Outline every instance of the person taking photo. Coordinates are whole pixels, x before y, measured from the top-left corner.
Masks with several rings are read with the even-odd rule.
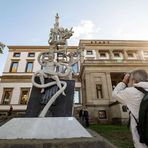
[[[144,93],[138,90],[136,87],[140,87],[141,88],[145,90],[143,91],[148,91],[148,75],[146,71],[144,70],[135,70],[131,72],[126,74],[125,75],[121,83],[120,81],[114,89],[112,95],[113,99],[114,99],[121,103],[126,105],[131,113],[130,116],[131,121],[130,122],[130,127],[132,135],[135,148],[147,148],[147,146],[145,143],[141,143],[139,139],[140,139],[139,133],[137,129],[137,121],[139,121],[139,111],[141,102],[144,96]]]

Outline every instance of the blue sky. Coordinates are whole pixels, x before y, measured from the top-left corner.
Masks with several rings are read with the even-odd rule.
[[[148,40],[148,30],[147,28],[148,24],[148,20],[147,18],[148,14],[148,10],[147,8],[148,4],[148,0],[84,0],[0,0],[0,41],[8,45],[48,45],[49,31],[51,27],[53,27],[54,22],[56,13],[58,12],[60,17],[60,25],[68,28],[73,27],[74,33],[73,37],[69,41],[69,45],[78,45],[79,39],[110,39],[143,40]],[[5,48],[3,55],[0,55],[0,76],[3,69],[4,65],[7,55],[7,48]]]

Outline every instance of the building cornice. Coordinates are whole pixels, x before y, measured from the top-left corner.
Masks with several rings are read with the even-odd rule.
[[[28,46],[23,45],[19,46],[15,45],[8,45],[8,48],[11,49],[49,49],[49,46],[30,46],[26,45]]]
[[[8,45],[8,48],[11,49],[49,49],[49,46],[29,46],[25,45],[27,46],[23,45],[19,46],[15,45]],[[73,49],[79,47],[77,46],[68,46],[68,49]]]
[[[148,40],[82,40],[84,39],[80,40],[79,45],[88,46],[122,46],[137,47],[148,47]]]
[[[3,75],[1,78],[1,82],[8,82],[6,83],[19,82],[17,83],[21,82],[25,83],[26,81],[26,83],[30,82],[31,84],[31,80],[32,76],[28,75]]]
[[[126,67],[130,67],[134,68],[135,66],[135,68],[139,67],[146,68],[147,70],[148,60],[124,60],[120,61],[116,60],[86,60],[82,63],[79,76],[81,77],[79,78],[82,78],[85,68],[92,67],[121,67],[119,68]]]

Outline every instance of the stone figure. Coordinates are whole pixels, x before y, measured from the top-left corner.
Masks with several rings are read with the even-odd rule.
[[[68,77],[71,73],[71,68],[68,64],[55,61],[54,62],[53,55],[53,54],[47,52],[43,53],[45,52],[39,54],[41,55],[38,56],[38,60],[41,65],[43,68],[43,69],[36,72],[35,73],[32,78],[32,84],[37,87],[40,88],[41,88],[41,93],[43,93],[45,88],[52,86],[57,85],[59,89],[55,95],[53,95],[53,96],[46,105],[40,114],[39,117],[44,117],[46,114],[48,110],[52,104],[60,94],[66,95],[64,91],[67,85],[66,82],[62,81],[59,80],[59,77]],[[50,78],[54,80],[53,82],[50,82],[46,84],[45,85],[44,80],[45,78]],[[35,77],[39,77],[41,84],[36,83],[35,81]],[[65,71],[63,72],[62,70],[62,72],[59,70],[63,69],[64,66]],[[57,70],[58,68],[58,72]]]
[[[51,78],[56,81],[57,85],[59,88],[60,90],[61,88],[61,84],[59,78],[60,77],[64,77],[69,76],[69,75],[71,71],[71,67],[64,63],[53,62],[49,62],[49,61],[45,63],[47,64],[43,66],[43,69],[36,72],[35,73],[33,77],[32,76],[32,81],[33,85],[35,85],[37,87],[42,88],[41,93],[45,92],[44,91],[44,88],[48,87],[48,84],[45,84],[44,86],[44,78]],[[34,80],[35,78],[37,75],[40,79],[41,84],[34,83],[36,82]],[[59,68],[57,69],[63,69],[60,67],[64,67],[65,68],[65,72],[63,73],[59,72],[61,71],[56,71],[57,67]],[[65,95],[64,91],[63,94],[64,95]]]

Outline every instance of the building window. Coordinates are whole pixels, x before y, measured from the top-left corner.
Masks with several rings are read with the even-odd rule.
[[[18,62],[12,62],[10,69],[10,72],[17,72],[18,66]]]
[[[74,102],[75,104],[79,104],[80,102],[80,90],[75,90],[74,93]]]
[[[65,55],[62,53],[57,53],[57,57],[63,57]]]
[[[8,105],[9,103],[10,105],[10,101],[12,96],[12,90],[14,89],[10,88],[6,88],[8,89],[4,89],[3,94],[2,104]]]
[[[29,73],[33,71],[33,62],[27,62],[26,68],[26,72]]]
[[[64,54],[62,53],[57,53],[57,61],[59,62],[64,60]]]
[[[128,108],[126,105],[123,105],[122,107],[122,111],[125,112],[127,112]]]
[[[74,73],[78,73],[79,72],[78,67],[78,63],[76,63],[72,65],[72,69]]]
[[[105,52],[101,52],[100,54],[100,58],[101,57],[105,58],[106,57],[106,53]]]
[[[135,57],[134,56],[134,54],[132,53],[128,53],[128,57],[131,58]]]
[[[14,53],[14,55],[12,56],[16,57],[20,57],[20,53]]]
[[[144,52],[144,56],[148,56],[148,51],[144,51],[143,54]]]
[[[114,57],[117,58],[121,57],[120,56],[120,53],[114,53]]]
[[[28,53],[28,57],[35,57],[35,53]]]
[[[29,95],[30,89],[28,88],[23,88],[25,89],[21,89],[21,95],[20,100],[20,104],[24,104],[23,105],[27,104],[29,99]]]
[[[104,110],[99,110],[98,115],[99,113],[99,119],[107,119],[106,111]]]
[[[96,87],[96,92],[97,98],[102,99],[103,98],[102,85],[101,84],[97,84]]]
[[[93,51],[89,50],[87,50],[86,54],[89,55],[93,55]]]

